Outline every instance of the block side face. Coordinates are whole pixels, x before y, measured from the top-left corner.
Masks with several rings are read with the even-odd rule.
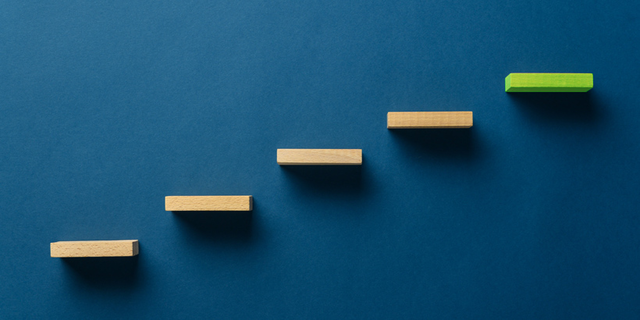
[[[473,113],[469,111],[460,111],[458,112],[393,112],[388,114],[388,129],[440,129],[469,128],[473,126]]]
[[[525,92],[534,93],[560,93],[564,92],[569,93],[574,92],[588,92],[592,88],[580,87],[563,87],[559,88],[555,87],[512,87],[506,92],[520,92],[527,93]]]
[[[55,243],[50,243],[50,257],[60,257],[60,251],[59,253],[58,247]]]
[[[132,255],[135,256],[139,254],[139,242],[137,240],[132,243]]]
[[[362,149],[278,149],[277,163],[280,165],[362,165]]]
[[[509,74],[505,79],[505,92],[509,92],[509,91],[511,87],[511,74]]]
[[[252,201],[251,196],[167,196],[165,210],[168,211],[252,211]]]
[[[588,92],[593,86],[593,75],[589,73],[512,73],[509,87],[507,88],[507,92]]]
[[[138,240],[117,240],[113,241],[63,241],[51,243],[51,257],[65,258],[80,257],[128,257],[136,255],[138,253],[134,253],[133,243]]]

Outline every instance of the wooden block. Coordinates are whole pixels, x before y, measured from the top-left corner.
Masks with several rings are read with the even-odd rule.
[[[469,111],[465,111],[461,112],[388,112],[387,119],[387,129],[427,129],[450,128],[469,128],[473,126],[473,113]]]
[[[165,210],[168,211],[252,211],[252,196],[167,196],[165,199]]]
[[[277,149],[277,163],[280,165],[362,165],[362,149]]]
[[[66,241],[52,242],[50,245],[50,251],[51,257],[63,258],[78,257],[129,257],[138,255],[139,249],[139,245],[138,240],[115,240],[113,241]]]
[[[505,80],[505,92],[586,92],[593,88],[593,73],[510,73]]]

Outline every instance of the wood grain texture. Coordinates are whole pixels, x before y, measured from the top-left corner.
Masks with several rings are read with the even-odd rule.
[[[66,241],[52,242],[50,245],[50,251],[51,257],[63,258],[80,257],[129,257],[138,255],[139,249],[139,245],[138,240],[113,240],[111,241]]]
[[[505,79],[505,92],[586,92],[593,88],[593,73],[510,73]]]
[[[457,112],[388,112],[387,119],[387,129],[427,129],[450,128],[469,128],[473,126],[473,113],[469,111],[461,111]]]
[[[362,165],[362,149],[277,149],[277,163],[280,165]]]
[[[168,211],[252,211],[252,196],[167,196],[165,199],[165,210]]]

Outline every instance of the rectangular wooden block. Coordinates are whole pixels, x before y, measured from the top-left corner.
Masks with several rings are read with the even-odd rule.
[[[139,249],[139,245],[138,240],[114,240],[112,241],[64,241],[52,242],[50,245],[50,251],[51,257],[63,258],[78,257],[129,257],[138,255]]]
[[[459,112],[388,112],[387,119],[387,129],[427,129],[450,128],[469,128],[473,126],[473,113],[469,111],[463,111]]]
[[[505,80],[505,92],[586,92],[593,88],[593,73],[510,73]]]
[[[252,196],[167,196],[165,199],[165,210],[168,211],[252,211]]]
[[[277,149],[277,163],[280,165],[362,165],[362,149]]]

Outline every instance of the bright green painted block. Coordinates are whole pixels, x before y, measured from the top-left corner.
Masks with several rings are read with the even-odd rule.
[[[505,92],[586,92],[593,88],[593,73],[510,73],[505,80]]]

